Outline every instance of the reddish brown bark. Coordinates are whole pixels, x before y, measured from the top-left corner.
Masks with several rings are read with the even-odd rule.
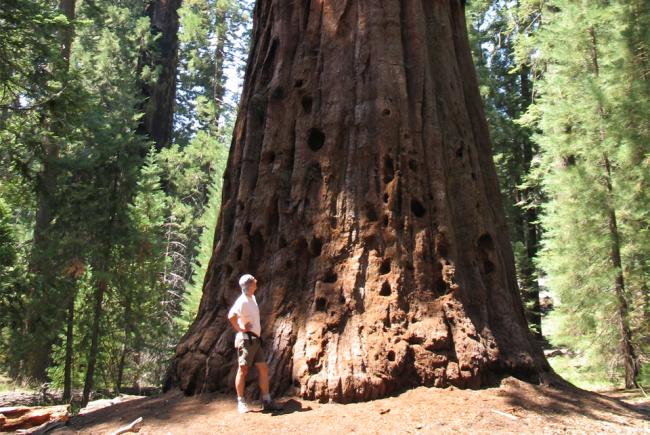
[[[147,99],[144,106],[144,114],[141,131],[147,134],[154,142],[158,150],[171,145],[173,130],[173,120],[176,92],[176,78],[178,63],[178,30],[179,24],[178,9],[181,5],[182,0],[154,0],[147,4],[145,11],[150,18],[152,33],[158,36],[156,43],[156,50],[151,59],[150,54],[144,54],[140,60],[141,66],[147,64],[158,70],[159,74],[155,83],[143,84],[143,94]]]
[[[360,0],[290,2],[275,0],[257,2],[251,53],[223,189],[222,208],[198,317],[179,345],[168,379],[189,394],[233,387],[236,364],[232,333],[225,315],[238,294],[237,279],[244,271],[256,275],[259,285],[258,295],[274,393],[285,391],[293,384],[303,397],[344,401],[371,399],[414,385],[481,387],[507,371],[535,380],[549,367],[528,332],[515,275],[480,96],[468,44],[462,3],[458,0],[432,1]]]

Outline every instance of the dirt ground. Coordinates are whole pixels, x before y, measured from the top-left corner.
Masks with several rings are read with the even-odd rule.
[[[421,387],[393,397],[363,403],[345,404],[324,404],[286,397],[278,401],[285,404],[285,411],[274,415],[261,413],[257,402],[253,412],[243,415],[237,414],[234,396],[208,395],[186,398],[179,390],[155,397],[138,399],[73,418],[67,427],[53,432],[59,435],[72,434],[109,434],[139,417],[145,419],[141,434],[207,434],[290,433],[313,434],[352,433],[366,434],[493,433],[650,433],[650,401],[632,397],[625,393],[597,394],[569,387],[555,388],[531,385],[512,378],[506,378],[499,387],[480,390],[441,389]],[[617,396],[628,403],[612,398]]]

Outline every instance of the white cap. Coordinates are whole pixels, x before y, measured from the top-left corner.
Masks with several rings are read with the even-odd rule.
[[[239,281],[239,285],[240,285],[242,291],[246,293],[251,282],[255,281],[255,279],[252,275],[248,274],[245,274],[240,277]]]

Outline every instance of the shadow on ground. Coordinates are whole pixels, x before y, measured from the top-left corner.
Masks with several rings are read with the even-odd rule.
[[[552,380],[551,385],[542,387],[531,385],[513,378],[508,378],[503,381],[497,394],[507,399],[508,403],[515,409],[522,409],[544,415],[550,420],[561,421],[562,417],[579,415],[592,420],[615,424],[625,424],[631,415],[641,419],[650,419],[650,410],[644,405],[635,405],[626,403],[616,398],[608,397],[598,393],[583,390],[560,378]]]

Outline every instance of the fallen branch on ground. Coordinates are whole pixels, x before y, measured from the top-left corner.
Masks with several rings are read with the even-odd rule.
[[[518,417],[515,416],[498,410],[492,410],[492,412],[503,416],[509,418],[513,420],[518,420]]]
[[[131,423],[130,424],[119,429],[111,434],[112,435],[119,435],[130,432],[139,432],[142,427],[143,418],[139,416],[139,418],[135,420]]]
[[[66,422],[70,416],[69,405],[59,405],[61,406],[39,407],[8,407],[0,408],[0,431],[16,431],[20,429],[27,429],[42,425],[51,422]]]

